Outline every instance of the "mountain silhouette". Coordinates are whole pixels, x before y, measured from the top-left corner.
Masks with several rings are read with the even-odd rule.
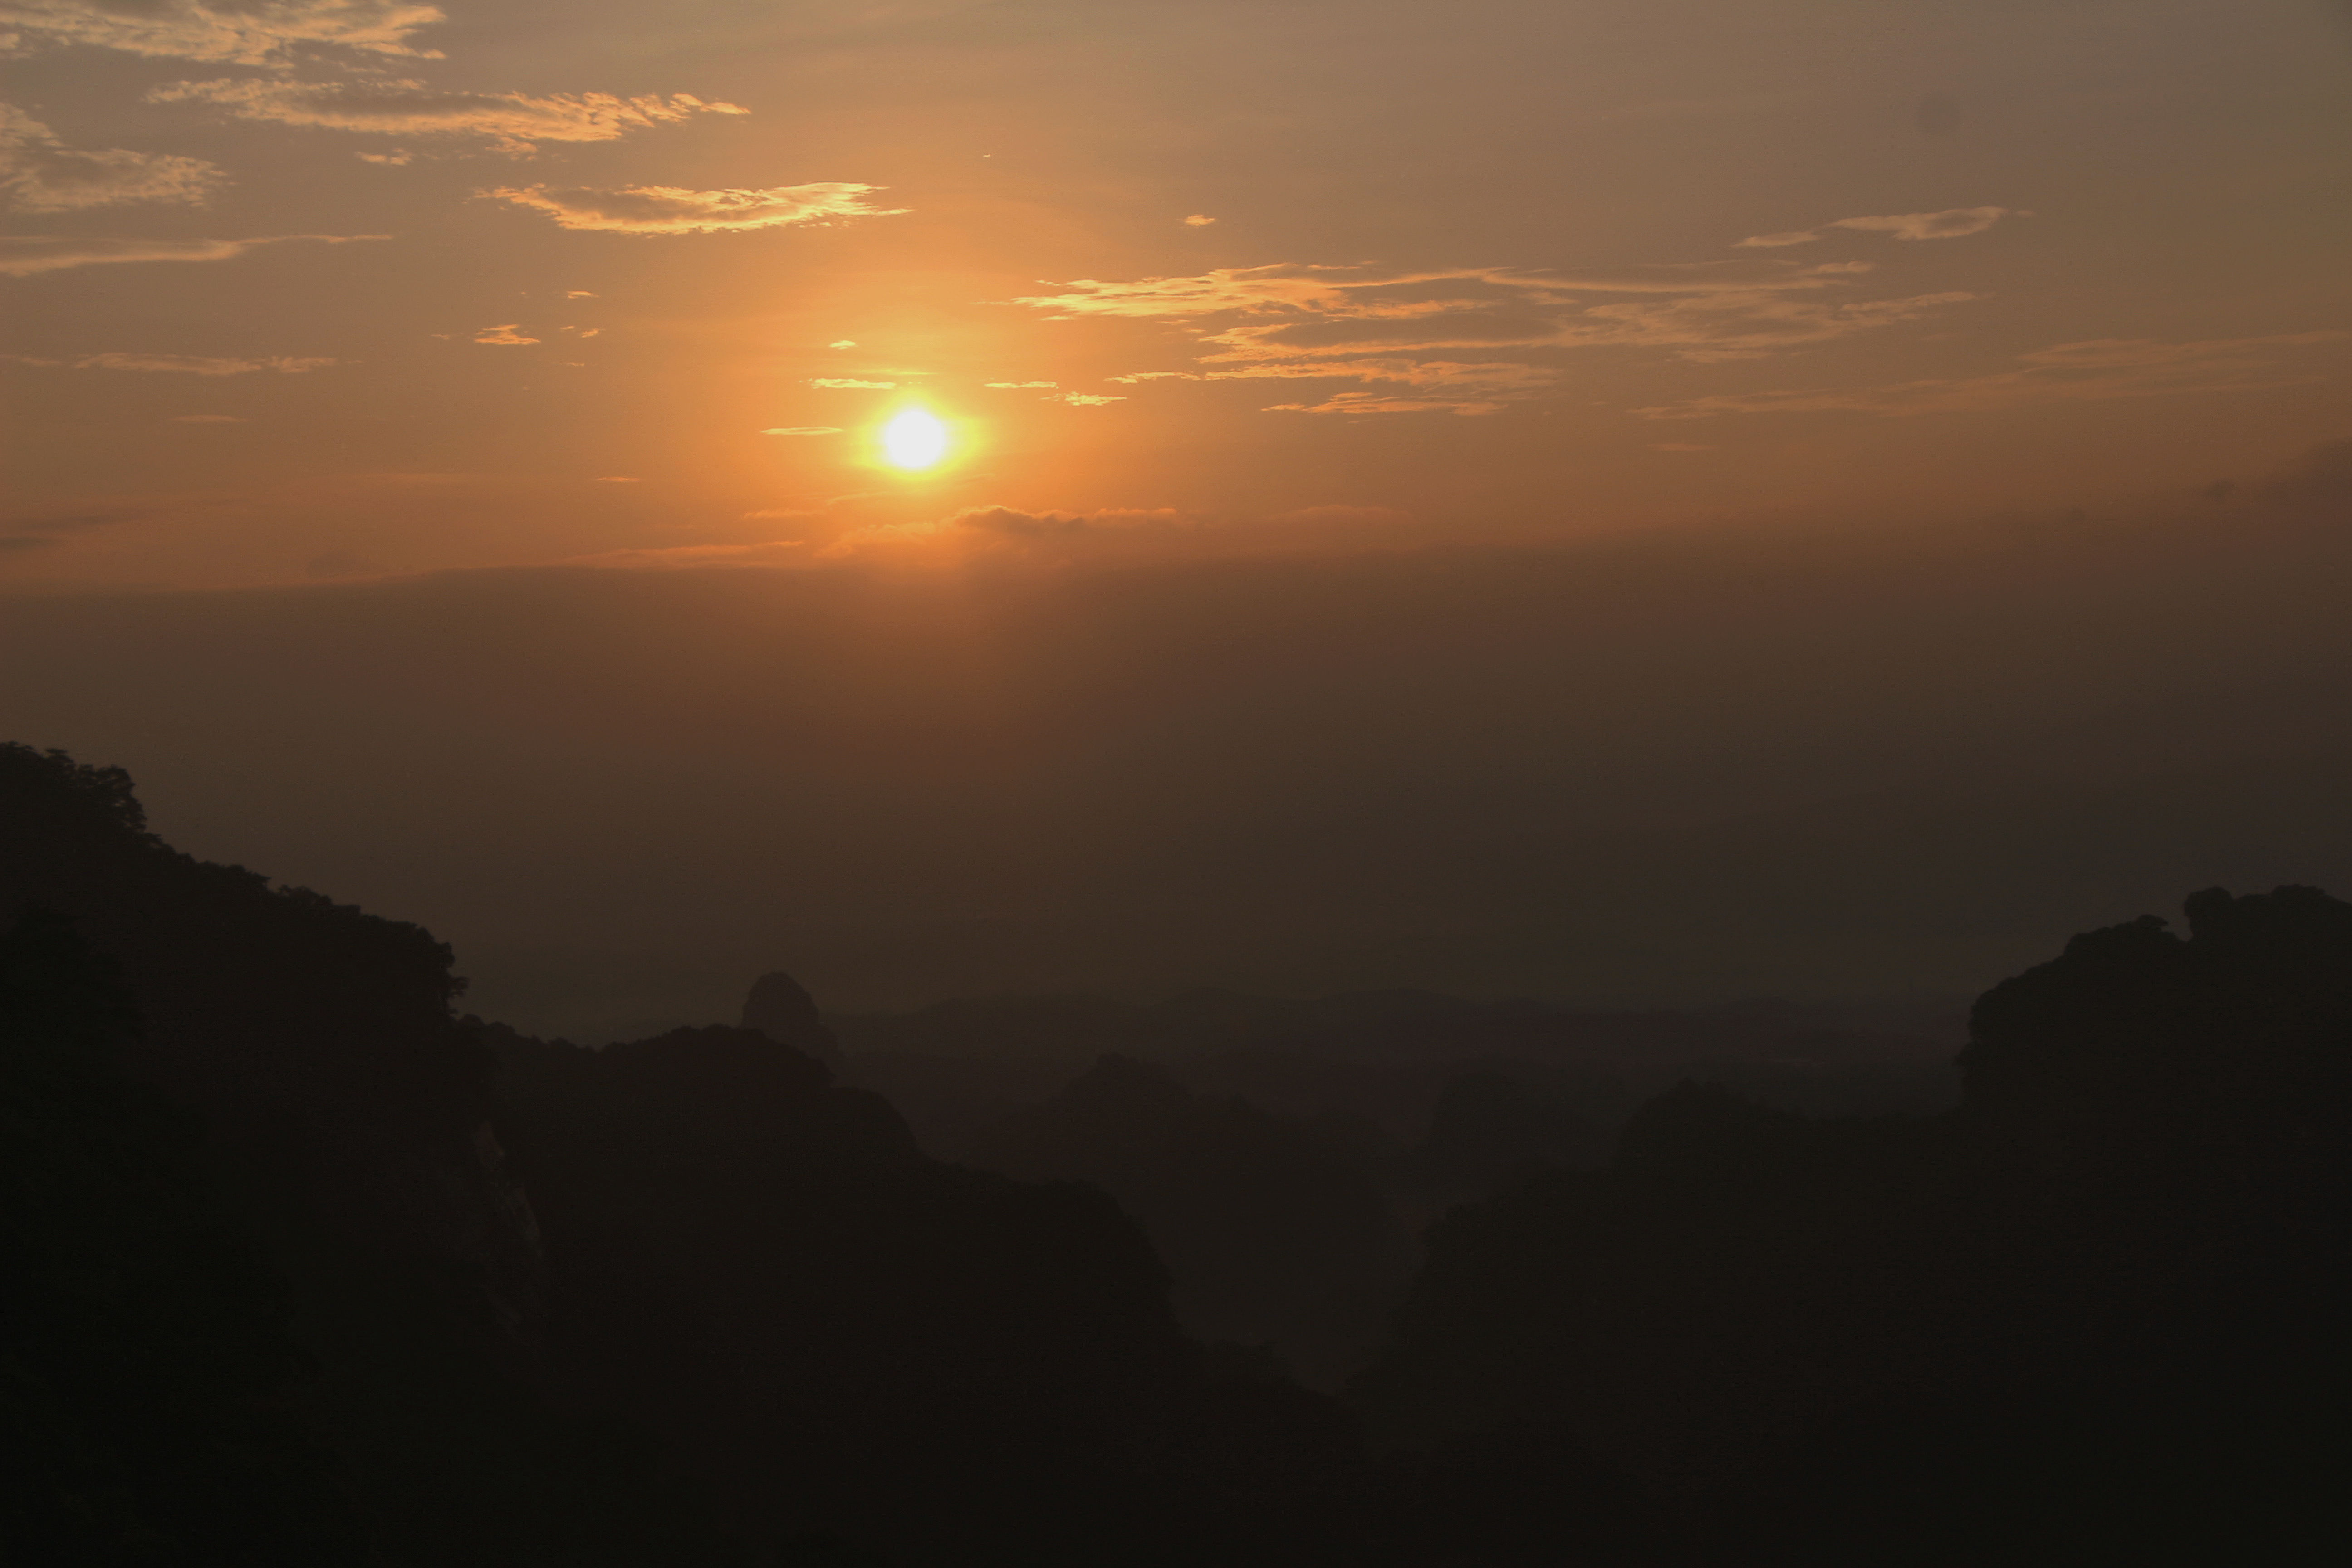
[[[1570,1469],[1599,1462],[1696,1521],[1675,1546],[1701,1562],[2300,1561],[2345,1513],[2333,1469],[2347,1455],[2331,1407],[2348,1389],[2334,1326],[2352,1301],[2346,1151],[2352,1130],[2352,906],[2305,887],[2262,895],[2195,894],[2184,940],[2154,917],[2075,937],[2062,955],[1992,989],[1975,1007],[1960,1107],[1938,1116],[1809,1119],[1707,1084],[1685,1083],[1642,1108],[1603,1170],[1548,1172],[1441,1222],[1388,1355],[1350,1390],[1384,1444],[1443,1455],[1469,1444],[1517,1458],[1509,1432],[1561,1434]],[[1517,1527],[1499,1514],[1456,1521],[1472,1540]]]
[[[739,1025],[693,1026],[593,1050],[457,1015],[452,952],[425,931],[177,853],[151,835],[123,773],[0,745],[0,1553],[23,1563],[832,1568],[1413,1568],[2330,1560],[2345,1524],[2342,1325],[2352,1304],[2352,906],[2309,887],[2191,895],[2180,931],[2152,917],[2091,931],[1978,999],[1948,1109],[1917,1096],[1916,1042],[1779,1005],[1685,1015],[1591,1015],[1391,993],[1296,1004],[1201,992],[1159,1006],[1005,1000],[833,1027],[788,977],[763,976]],[[876,1079],[919,1080],[986,1170],[938,1160]],[[1409,1287],[1401,1213],[1446,1189],[1486,1193],[1436,1219]],[[1286,1376],[1286,1355],[1321,1377],[1363,1363],[1336,1400]],[[1622,1108],[1672,1063],[1704,1069]]]
[[[1188,1331],[1204,1338],[1266,1346],[1313,1384],[1329,1384],[1376,1340],[1414,1264],[1412,1239],[1350,1150],[1333,1146],[1312,1123],[1260,1111],[1236,1097],[1195,1096],[1160,1068],[1108,1055],[1049,1101],[1012,1114],[976,1142],[967,1157],[971,1163],[1020,1176],[1086,1180],[1099,1186],[1141,1226],[1171,1274],[1176,1311]]]

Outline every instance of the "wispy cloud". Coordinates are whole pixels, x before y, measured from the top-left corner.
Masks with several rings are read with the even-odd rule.
[[[1339,393],[1318,404],[1284,404],[1268,405],[1265,411],[1287,411],[1320,415],[1366,415],[1401,413],[1444,412],[1464,416],[1489,415],[1502,411],[1507,405],[1497,401],[1469,399],[1439,399],[1400,397],[1370,393]]]
[[[1976,377],[1916,381],[1875,386],[1717,395],[1633,411],[1650,419],[1693,419],[1722,415],[1845,412],[1888,416],[1993,410],[2026,405],[2242,390],[2295,384],[2312,377],[2288,363],[2288,351],[2352,339],[2352,331],[2328,330],[2247,339],[2168,342],[2147,340],[2099,340],[2061,344],[2018,356],[2021,367]]]
[[[1322,403],[1279,405],[1310,412],[1488,412],[1488,403],[1538,395],[1561,374],[1542,360],[1560,352],[1609,348],[1646,349],[1699,362],[1749,358],[1886,327],[1975,297],[1958,290],[1896,298],[1843,298],[1874,270],[1866,261],[1808,265],[1758,259],[1573,274],[1489,268],[1410,271],[1360,266],[1280,265],[1118,283],[1082,279],[1060,286],[1063,291],[1015,300],[1064,320],[1097,317],[1170,321],[1186,325],[1204,344],[1202,380],[1337,377],[1457,391],[1460,398],[1400,398],[1346,393]],[[1463,351],[1533,353],[1538,358],[1461,360]],[[1189,373],[1150,372],[1111,379],[1126,384]]]
[[[414,49],[407,41],[417,30],[446,19],[437,6],[392,0],[0,0],[0,26],[21,28],[37,39],[55,44],[92,46],[148,57],[248,65],[282,65],[303,49],[331,47],[383,55],[438,59],[440,51]]]
[[[1848,217],[1822,226],[1826,228],[1884,233],[1896,239],[1912,241],[1968,237],[1989,229],[2005,216],[2032,216],[2024,210],[1989,205],[1916,214]],[[1825,237],[1820,231],[1809,230],[1751,236],[1736,242],[1736,247],[1773,248],[1816,242]]]
[[[16,355],[1,356],[21,363],[76,369],[100,369],[131,372],[191,374],[202,376],[228,376],[268,371],[297,374],[341,363],[331,357],[267,356],[252,359],[119,352],[105,352],[65,360],[54,360]],[[199,416],[188,418],[205,419],[216,417]]]
[[[1912,241],[1965,237],[1986,231],[2005,216],[2032,215],[2018,210],[1990,205],[1895,216],[1850,217],[1833,221],[1828,227],[1885,233],[1896,239]]]
[[[297,241],[339,244],[389,238],[380,235],[344,236],[298,235],[235,239],[166,239],[37,236],[0,237],[0,276],[17,277],[89,265],[154,261],[216,261],[233,258],[260,246]]]
[[[1404,359],[1376,359],[1338,362],[1292,362],[1245,366],[1238,370],[1212,372],[1209,380],[1340,378],[1396,384],[1415,388],[1419,395],[1412,397],[1369,393],[1339,393],[1320,403],[1272,405],[1267,410],[1343,415],[1443,411],[1473,416],[1500,412],[1507,399],[1546,388],[1558,380],[1560,373],[1549,368],[1508,362],[1472,363]]]
[[[1028,381],[1024,382],[1003,382],[983,384],[987,388],[1014,390],[1057,388],[1059,384],[1055,381]]]
[[[1213,216],[1199,214],[1192,214],[1181,220],[1186,226],[1200,227],[1211,226],[1219,221]]]
[[[200,204],[226,180],[219,166],[202,159],[116,149],[85,150],[68,148],[47,126],[13,106],[0,103],[0,190],[8,205],[24,212],[56,212],[136,203]]]
[[[833,426],[800,426],[796,427],[772,427],[762,430],[761,434],[776,436],[797,437],[818,437],[842,433],[842,427]]]
[[[1345,379],[1398,384],[1427,391],[1440,391],[1476,396],[1509,396],[1546,388],[1557,381],[1561,373],[1552,368],[1511,362],[1465,363],[1403,358],[1375,358],[1329,362],[1311,360],[1251,364],[1236,369],[1210,372],[1205,379]],[[1482,412],[1500,405],[1481,405]]]
[[[72,510],[27,515],[0,520],[0,525],[28,532],[53,533],[107,527],[161,516],[167,509],[150,504],[125,505],[88,507]]]
[[[628,186],[616,189],[548,186],[502,187],[478,192],[479,195],[545,212],[567,229],[654,235],[758,230],[803,224],[895,215],[908,209],[878,209],[866,204],[867,195],[882,187],[853,183],[826,182],[787,187],[701,191],[668,186]]]
[[[1072,392],[1053,394],[1043,400],[1055,401],[1076,406],[1100,406],[1119,401],[1127,400],[1125,396],[1118,395],[1094,395]]]
[[[614,140],[635,131],[684,121],[698,113],[744,114],[749,110],[724,102],[708,102],[686,94],[629,98],[596,93],[532,96],[521,93],[489,94],[432,89],[422,81],[307,82],[261,78],[180,82],[154,88],[146,96],[150,102],[195,102],[223,108],[243,120],[362,133],[478,138],[505,153],[530,153],[541,142],[591,142]]]
[[[1034,511],[996,504],[968,509],[940,520],[871,524],[851,529],[816,552],[819,559],[832,560],[898,552],[966,554],[975,552],[1024,553],[1042,545],[1060,549],[1174,529],[1181,520],[1173,509],[1106,509],[1089,512]]]
[[[605,569],[649,571],[761,567],[805,564],[808,557],[805,541],[783,540],[745,544],[708,544],[651,549],[626,549],[572,558],[561,564]]]
[[[851,378],[811,378],[807,384],[813,387],[831,389],[881,390],[895,389],[896,382],[877,381]]]
[[[533,344],[542,340],[520,334],[519,330],[520,322],[481,327],[469,341],[479,344],[507,346],[519,346]]]

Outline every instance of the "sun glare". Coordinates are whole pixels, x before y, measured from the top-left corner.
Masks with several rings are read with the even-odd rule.
[[[926,468],[938,463],[944,455],[949,442],[945,426],[933,415],[919,409],[909,409],[891,419],[882,431],[882,443],[887,458],[893,466],[910,470]]]

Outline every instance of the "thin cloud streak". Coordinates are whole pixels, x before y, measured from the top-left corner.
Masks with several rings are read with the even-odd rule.
[[[747,544],[710,544],[644,549],[625,549],[569,558],[558,564],[606,570],[653,571],[770,567],[807,564],[806,541],[782,540]]]
[[[2032,216],[2026,210],[1988,205],[1916,214],[1848,217],[1822,226],[1826,228],[1883,233],[1899,240],[1914,241],[1969,237],[1988,230],[2005,216]],[[1735,248],[1776,248],[1821,241],[1826,237],[1819,231],[1808,230],[1752,236],[1735,242]]]
[[[1286,404],[1267,405],[1265,412],[1297,412],[1318,415],[1358,416],[1396,413],[1447,412],[1469,417],[1501,413],[1508,405],[1499,401],[1466,399],[1427,399],[1389,396],[1371,393],[1339,393],[1319,404]]]
[[[1852,217],[1837,220],[1828,226],[1845,229],[1885,233],[1896,239],[1909,241],[1967,237],[1986,231],[2005,216],[2032,215],[2016,209],[1990,205],[1905,215]]]
[[[918,559],[952,559],[970,554],[1022,556],[1044,550],[1055,552],[1171,532],[1181,524],[1181,515],[1173,509],[1103,509],[1087,512],[1034,511],[1002,505],[977,506],[938,520],[868,524],[849,530],[814,553],[817,560],[838,561],[879,555],[909,554]]]
[[[1495,268],[1408,271],[1375,268],[1286,264],[1116,283],[1084,279],[1062,286],[1064,292],[1014,300],[1067,321],[1097,316],[1183,322],[1213,352],[1201,356],[1207,380],[1333,377],[1460,389],[1465,397],[1406,399],[1346,393],[1321,403],[1276,405],[1283,411],[1486,413],[1504,400],[1537,395],[1559,379],[1558,368],[1522,361],[1464,362],[1448,356],[1466,351],[1570,351],[1607,347],[1653,349],[1696,363],[1751,358],[1891,326],[1976,298],[1964,290],[1877,300],[1833,298],[1872,274],[1871,263],[1846,261],[1811,266],[1760,260],[1660,267],[1576,275]],[[1187,374],[1152,371],[1113,380],[1129,383]]]
[[[109,351],[68,360],[51,360],[13,355],[4,356],[15,362],[40,366],[132,372],[189,374],[209,377],[228,376],[270,371],[285,374],[299,374],[341,363],[333,357],[266,356],[253,359]],[[205,419],[215,416],[195,416],[183,418]]]
[[[851,183],[827,182],[786,187],[700,191],[671,186],[628,186],[616,189],[540,185],[496,188],[477,193],[483,197],[543,212],[566,229],[645,235],[665,235],[746,231],[896,215],[908,209],[882,209],[867,205],[866,196],[884,187]]]
[[[218,261],[235,258],[260,246],[301,241],[335,245],[388,239],[387,235],[287,235],[238,239],[162,239],[135,237],[32,236],[0,237],[0,276],[19,277],[91,265],[155,261]]]
[[[392,0],[263,0],[258,4],[211,5],[203,0],[144,0],[137,5],[106,0],[7,0],[0,5],[0,26],[19,27],[46,43],[100,47],[142,56],[215,63],[283,67],[302,50],[327,47],[377,55],[435,59],[444,58],[438,50],[413,48],[406,42],[416,30],[446,20],[439,7]]]
[[[2284,351],[2352,339],[2352,331],[2325,330],[2254,338],[2169,343],[2147,340],[2098,340],[2062,344],[2020,355],[2023,368],[1969,378],[1923,380],[1878,386],[1716,395],[1632,411],[1653,420],[1697,419],[1721,415],[1849,412],[1889,416],[1992,410],[2029,405],[2245,390],[2287,384],[2312,378],[2284,365]]]
[[[357,133],[480,138],[505,153],[529,153],[541,142],[577,143],[613,141],[636,131],[685,121],[698,113],[747,114],[739,105],[706,101],[688,94],[629,98],[594,92],[533,97],[520,92],[490,94],[436,89],[421,81],[302,82],[267,79],[226,79],[170,84],[149,90],[145,100],[153,103],[200,103],[224,109],[241,120]]]

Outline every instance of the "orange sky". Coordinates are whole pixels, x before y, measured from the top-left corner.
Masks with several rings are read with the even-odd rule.
[[[427,926],[455,942],[486,1013],[593,1039],[728,1014],[750,975],[782,963],[830,1004],[880,1006],[992,989],[1407,986],[1650,1003],[1758,995],[1969,994],[2089,925],[2168,907],[2191,887],[2352,882],[2352,12],[2313,0],[0,0],[1,735],[129,768],[172,842]],[[919,406],[948,428],[944,460],[914,472],[881,461],[885,422]]]
[[[1246,4],[406,4],[394,0],[6,0],[1,70],[10,476],[0,570],[17,584],[235,585],[587,558],[630,564],[1329,548],[1409,539],[1537,538],[1698,521],[1918,519],[2134,502],[2270,469],[2344,429],[2352,27],[2316,0],[1547,0]],[[875,466],[876,429],[908,402],[936,410],[957,436],[950,461],[918,478]]]

